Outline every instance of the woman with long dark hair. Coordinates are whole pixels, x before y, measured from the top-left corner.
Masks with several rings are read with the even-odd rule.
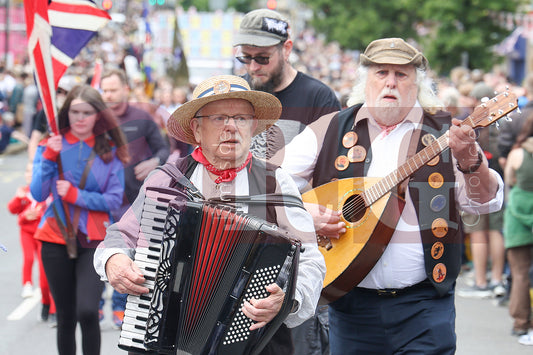
[[[51,194],[53,198],[42,219],[35,237],[42,241],[42,261],[57,308],[57,344],[59,354],[76,354],[75,332],[78,321],[81,329],[83,355],[100,354],[100,331],[98,311],[103,285],[93,267],[94,248],[104,238],[106,226],[113,222],[110,211],[121,206],[124,185],[123,164],[129,161],[126,140],[112,111],[108,109],[98,91],[87,85],[75,86],[69,93],[58,115],[59,134],[51,136],[43,141],[38,148],[34,159],[31,192],[37,201],[43,201]]]

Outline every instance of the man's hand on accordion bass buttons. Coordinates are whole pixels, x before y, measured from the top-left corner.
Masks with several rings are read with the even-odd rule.
[[[252,298],[249,302],[245,301],[242,310],[244,314],[255,322],[250,328],[251,331],[258,329],[264,326],[276,316],[280,310],[284,299],[285,294],[281,288],[277,284],[273,283],[265,288],[271,294],[267,297],[262,299],[256,299]]]
[[[140,270],[130,257],[124,254],[118,253],[111,256],[106,263],[105,268],[107,277],[111,285],[117,292],[138,295],[144,294],[149,292],[149,289],[143,286],[145,279]]]

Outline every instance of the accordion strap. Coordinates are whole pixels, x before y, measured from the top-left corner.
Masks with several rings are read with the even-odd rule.
[[[271,194],[266,194],[247,196],[224,195],[219,198],[212,198],[207,201],[211,202],[224,204],[231,203],[261,204],[283,206],[297,207],[305,209],[302,200],[298,197],[294,195],[275,193],[269,193]]]
[[[219,198],[212,198],[207,201],[210,202],[224,204],[233,203],[259,204],[296,207],[305,209],[302,200],[298,197],[294,195],[275,193],[270,193],[268,194],[263,194],[248,196],[224,195]],[[184,188],[193,195],[202,200],[206,200],[193,183],[185,176],[175,164],[171,163],[167,163],[157,168],[170,176],[174,182]]]
[[[164,172],[172,178],[174,182],[173,185],[179,185],[192,197],[198,198],[202,200],[205,199],[201,193],[196,187],[178,168],[175,164],[171,163],[167,163],[157,168]]]

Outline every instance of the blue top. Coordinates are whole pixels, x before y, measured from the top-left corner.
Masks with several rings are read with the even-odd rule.
[[[122,202],[124,187],[124,169],[122,163],[115,155],[109,163],[105,163],[100,157],[96,155],[87,178],[84,189],[77,188],[94,145],[94,136],[82,142],[69,132],[62,138],[62,149],[60,154],[63,170],[63,179],[68,181],[73,185],[63,200],[69,205],[69,215],[72,220],[74,212],[74,205],[80,207],[80,215],[78,223],[78,230],[87,235],[90,240],[102,240],[105,235],[91,235],[87,228],[90,211],[106,211],[110,222],[113,223],[110,211],[119,208]],[[62,202],[57,192],[56,182],[59,178],[57,160],[54,153],[43,144],[38,147],[34,160],[32,180],[30,187],[33,197],[38,201],[45,201],[52,193],[53,201],[47,209],[40,223],[36,238],[41,240],[65,244],[56,223],[53,208],[55,206],[64,225],[65,217]]]

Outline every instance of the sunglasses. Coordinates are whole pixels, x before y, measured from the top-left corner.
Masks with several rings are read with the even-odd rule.
[[[255,57],[249,56],[240,56],[235,58],[243,64],[249,64],[254,60],[257,64],[261,65],[265,65],[269,64],[269,61],[270,57],[262,56],[253,56]]]

